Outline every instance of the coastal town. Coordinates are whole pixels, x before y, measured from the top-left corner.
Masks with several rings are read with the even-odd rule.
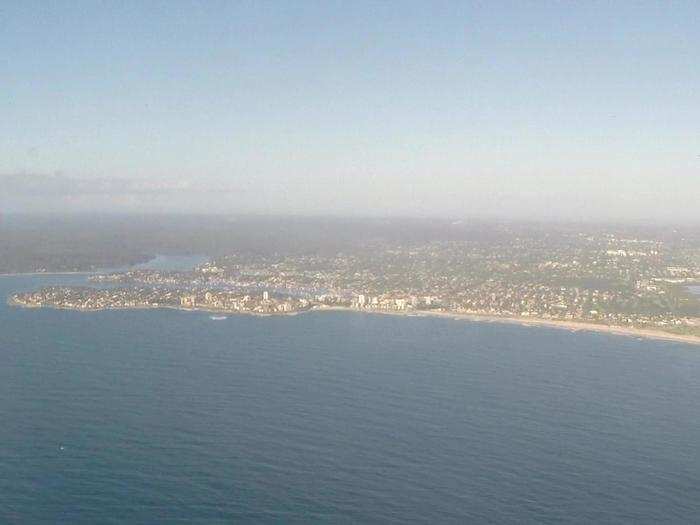
[[[38,291],[14,294],[10,299],[11,304],[30,307],[50,307],[89,310],[124,308],[172,308],[267,315],[297,313],[309,310],[339,308],[390,313],[447,313],[508,318],[591,323],[605,325],[660,330],[684,334],[700,335],[700,296],[692,293],[691,285],[700,282],[700,257],[698,251],[682,249],[654,239],[624,238],[611,234],[572,233],[551,238],[544,236],[506,236],[500,240],[396,243],[365,242],[333,254],[278,255],[232,254],[213,258],[188,272],[142,269],[91,275],[89,287],[49,287]]]

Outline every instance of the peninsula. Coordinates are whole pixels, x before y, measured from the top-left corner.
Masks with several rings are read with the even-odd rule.
[[[700,282],[700,249],[655,238],[622,236],[605,232],[524,233],[504,231],[500,235],[466,241],[387,242],[367,241],[350,245],[343,252],[294,254],[234,253],[213,258],[190,271],[172,271],[145,269],[93,274],[89,286],[54,286],[35,291],[13,294],[8,301],[17,306],[65,308],[85,311],[123,308],[174,308],[215,312],[267,315],[292,314],[312,310],[337,309],[381,313],[434,315],[602,331],[647,337],[662,337],[697,343],[700,339],[700,296],[692,292],[691,285]]]

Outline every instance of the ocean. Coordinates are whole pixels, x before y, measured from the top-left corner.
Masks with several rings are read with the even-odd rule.
[[[0,304],[0,523],[574,523],[693,523],[700,515],[700,346],[603,334],[425,317],[405,317],[338,312],[309,313],[291,317],[232,316],[215,322],[205,313],[170,310],[82,312],[15,308]],[[0,295],[50,284],[85,282],[83,276],[0,277]]]

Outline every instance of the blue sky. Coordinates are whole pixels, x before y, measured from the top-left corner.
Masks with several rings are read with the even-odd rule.
[[[35,2],[0,3],[0,184],[0,206],[10,211],[82,209],[384,215],[421,215],[700,220],[697,202],[700,192],[700,4],[691,2]]]

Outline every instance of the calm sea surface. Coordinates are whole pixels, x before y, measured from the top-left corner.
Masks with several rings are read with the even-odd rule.
[[[0,523],[359,523],[422,523],[697,522],[700,512],[700,347],[590,333],[438,319],[340,313],[320,313],[268,318],[237,316],[214,322],[207,314],[175,311],[112,311],[91,313],[13,308],[0,304]],[[81,276],[0,277],[0,295],[45,284],[82,282]]]

